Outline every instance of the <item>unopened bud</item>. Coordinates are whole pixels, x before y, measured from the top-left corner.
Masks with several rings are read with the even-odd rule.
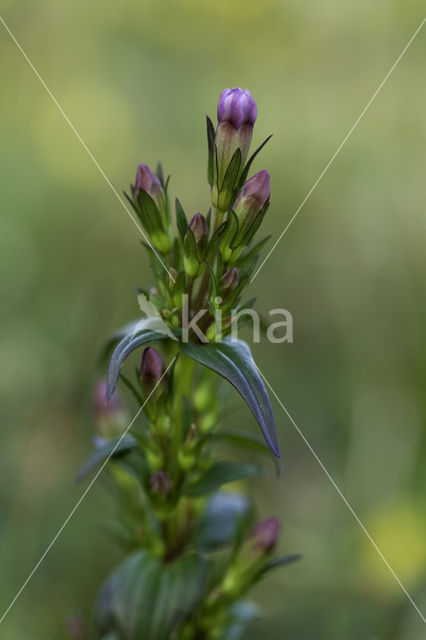
[[[198,213],[193,216],[189,224],[184,240],[184,267],[185,271],[190,277],[195,278],[199,272],[200,264],[204,257],[209,233],[208,225],[204,217],[201,213]]]
[[[246,160],[251,142],[252,134],[257,115],[257,106],[249,91],[238,88],[224,90],[220,97],[217,110],[218,122],[215,138],[215,143],[217,151],[217,163],[218,169],[217,184],[213,191],[213,202],[220,210],[225,211],[229,203],[229,198],[232,194],[232,189],[225,198],[220,193],[225,175],[235,151],[239,148],[241,152],[241,162],[238,175],[240,175]]]
[[[163,209],[164,203],[164,193],[160,181],[154,172],[145,164],[139,164],[135,181],[135,185],[134,185],[136,197],[139,201],[139,193],[141,189],[150,195],[151,197],[157,205],[160,211]]]
[[[243,90],[238,87],[233,89],[225,89],[220,96],[218,104],[217,113],[218,123],[229,122],[237,130],[246,123],[254,127],[257,116],[257,106],[249,90]]]
[[[165,372],[165,364],[162,358],[156,349],[152,347],[148,347],[144,351],[142,355],[140,370],[140,375],[143,387],[147,394],[151,393],[162,378]]]
[[[164,470],[159,470],[152,475],[150,479],[150,485],[152,493],[160,493],[163,497],[167,497],[172,487],[172,482],[168,474]]]
[[[239,282],[239,273],[237,267],[233,267],[224,274],[221,279],[221,291],[224,298],[230,294],[238,286]]]
[[[275,516],[262,521],[255,525],[249,536],[250,542],[253,550],[259,551],[263,554],[269,554],[274,550],[278,539],[280,528],[280,522]]]
[[[206,219],[201,213],[196,213],[191,219],[189,223],[188,227],[194,235],[195,240],[197,248],[197,253],[200,260],[203,259],[207,242],[209,235],[209,230]]]
[[[263,215],[269,205],[270,193],[270,176],[267,170],[262,170],[246,182],[243,186],[234,204],[233,208],[239,220],[239,229],[234,244],[236,247],[240,243],[246,233],[254,222],[258,215]]]

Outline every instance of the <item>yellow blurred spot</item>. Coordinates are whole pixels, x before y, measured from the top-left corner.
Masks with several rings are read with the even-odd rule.
[[[410,589],[419,581],[424,578],[426,569],[426,518],[419,506],[407,499],[389,504],[371,516],[366,522],[366,527],[379,548],[405,587]],[[399,586],[384,562],[373,548],[366,537],[362,552],[361,566],[364,572],[368,574],[368,580],[377,587],[395,590],[400,590]]]

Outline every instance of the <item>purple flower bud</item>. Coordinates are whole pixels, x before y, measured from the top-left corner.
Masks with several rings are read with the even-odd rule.
[[[162,186],[156,174],[145,164],[139,164],[137,171],[134,187],[137,199],[139,199],[139,193],[141,189],[150,195],[161,211],[164,205],[164,198]]]
[[[221,95],[218,103],[217,114],[219,124],[223,122],[230,122],[236,130],[245,124],[249,124],[252,128],[255,123],[257,115],[257,107],[256,103],[252,97],[249,90],[243,90],[239,88],[224,89]]]
[[[239,282],[239,273],[237,267],[233,267],[224,274],[221,279],[221,291],[224,298],[231,293],[238,286]]]
[[[148,347],[143,352],[141,361],[140,372],[141,380],[146,393],[150,393],[161,379],[166,369],[164,361],[156,349],[152,347]]]
[[[188,226],[191,231],[193,232],[195,239],[197,243],[208,238],[209,233],[209,229],[205,217],[200,213],[196,213],[191,219]]]
[[[271,553],[274,549],[277,542],[280,529],[280,522],[276,517],[272,517],[257,523],[249,535],[254,549],[266,554]]]
[[[212,191],[212,202],[220,211],[226,211],[232,196],[232,188],[226,193],[221,194],[224,178],[232,158],[238,148],[241,153],[241,161],[237,179],[241,173],[246,161],[251,142],[253,129],[257,115],[257,106],[249,91],[238,88],[224,90],[220,97],[218,105],[218,125],[215,137],[215,143],[217,151],[217,162],[218,172],[217,179]]]
[[[202,260],[204,257],[204,251],[206,247],[209,234],[209,230],[206,219],[201,213],[196,213],[191,219],[189,223],[188,227],[192,232],[194,236],[197,248],[197,254],[199,259]]]
[[[270,176],[267,170],[262,170],[246,182],[243,186],[234,204],[234,210],[239,220],[239,228],[237,236],[234,242],[236,247],[244,236],[259,214],[263,214],[269,204],[270,194]]]
[[[152,493],[160,493],[163,497],[167,497],[172,487],[172,482],[168,474],[164,470],[159,470],[152,475],[150,479],[150,485]]]

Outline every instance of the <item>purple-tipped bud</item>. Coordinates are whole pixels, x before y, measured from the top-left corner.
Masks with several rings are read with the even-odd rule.
[[[204,253],[209,235],[209,230],[206,219],[201,213],[196,213],[191,219],[189,223],[188,227],[192,232],[194,236],[197,248],[197,252],[199,260],[204,258]]]
[[[137,171],[134,188],[135,188],[136,198],[138,198],[141,189],[150,195],[161,211],[164,205],[164,198],[162,186],[156,174],[145,164],[139,164]]]
[[[268,206],[270,197],[270,176],[267,170],[262,170],[246,182],[243,186],[234,204],[234,210],[239,220],[239,228],[237,236],[234,243],[237,246],[259,214],[263,214]]]
[[[256,524],[250,534],[250,537],[253,549],[261,552],[265,554],[271,553],[275,548],[278,539],[280,528],[280,522],[276,517],[271,517]]]
[[[257,107],[256,103],[252,97],[249,90],[243,90],[239,88],[224,89],[221,95],[218,104],[217,113],[218,123],[226,122],[230,122],[237,131],[243,124],[247,124],[253,127],[255,123],[257,115]]]
[[[234,185],[228,185],[226,189],[223,186],[226,173],[233,156],[239,148],[241,153],[241,161],[238,171],[237,180],[241,174],[246,161],[251,142],[253,130],[257,115],[257,106],[249,91],[238,88],[231,89],[225,89],[220,96],[217,112],[218,116],[218,125],[215,137],[215,143],[217,151],[217,163],[218,173],[212,191],[212,201],[215,207],[222,211],[226,211],[233,194]]]
[[[191,231],[193,232],[195,239],[197,243],[207,239],[209,235],[209,230],[206,219],[201,213],[196,213],[191,219],[188,226]]]
[[[237,267],[233,267],[224,274],[221,279],[221,291],[224,298],[231,293],[239,284],[239,272]]]
[[[142,355],[140,370],[140,375],[143,386],[146,393],[150,393],[162,378],[166,369],[164,361],[156,349],[152,347],[148,347],[144,351]]]
[[[152,493],[158,493],[165,497],[169,494],[172,487],[172,482],[169,476],[165,471],[159,470],[152,475],[150,479],[150,485]]]

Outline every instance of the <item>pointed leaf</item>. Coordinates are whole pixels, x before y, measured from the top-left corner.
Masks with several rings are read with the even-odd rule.
[[[238,190],[240,190],[247,178],[251,165],[255,158],[264,146],[265,146],[272,136],[272,134],[267,137],[264,141],[255,151],[251,156],[245,166],[240,178],[238,185]]]
[[[176,220],[178,229],[182,240],[183,240],[187,230],[188,224],[186,216],[183,208],[179,200],[177,197],[175,202],[176,210]]]
[[[293,563],[303,558],[302,554],[291,554],[283,556],[270,559],[262,569],[258,577],[263,577],[264,573],[265,574],[273,569],[281,567]]]
[[[141,550],[133,553],[112,573],[102,587],[97,598],[95,619],[98,632],[102,635],[108,633],[116,633],[121,640],[147,639],[152,640],[167,640],[173,637],[180,637],[180,629],[185,620],[196,608],[199,601],[202,597],[206,571],[206,562],[200,555],[193,553],[182,556],[174,562],[166,564]]]
[[[132,435],[127,434],[120,440],[120,438],[109,440],[95,450],[84,464],[76,477],[76,481],[79,482],[83,479],[95,468],[111,456],[112,457],[118,456],[132,449],[137,448],[138,444],[136,440]]]
[[[122,364],[125,361],[129,354],[142,345],[164,339],[169,337],[166,333],[162,333],[148,329],[149,325],[156,321],[156,318],[146,318],[145,324],[147,328],[143,329],[136,333],[132,333],[127,336],[118,344],[113,353],[109,364],[107,380],[106,401],[107,403],[112,395],[116,386]],[[145,322],[141,319],[140,323],[141,325]]]
[[[161,219],[160,213],[157,206],[151,196],[146,192],[142,189],[140,189],[139,197],[141,205],[142,215],[150,234],[158,230],[164,230],[163,225]]]
[[[241,152],[240,148],[237,148],[232,157],[227,169],[221,186],[220,187],[220,191],[228,191],[232,194],[236,186],[235,184],[240,170],[241,162]]]
[[[102,350],[102,358],[106,358],[114,345],[130,334],[134,333],[136,327],[140,321],[140,318],[139,318],[125,325],[119,329],[106,341]]]
[[[209,185],[213,185],[214,179],[214,172],[215,164],[214,160],[215,150],[215,131],[214,126],[209,116],[206,116],[207,126],[208,153],[208,166],[207,177]]]
[[[224,484],[240,480],[244,478],[263,474],[263,470],[252,464],[240,462],[219,461],[214,463],[209,469],[194,481],[188,480],[187,484],[184,488],[184,492],[188,495],[195,496],[213,492]]]
[[[239,392],[245,400],[252,412],[259,426],[270,449],[276,456],[280,457],[279,447],[276,435],[275,419],[270,401],[265,387],[252,357],[249,346],[243,341],[226,338],[221,342],[202,345],[193,343],[183,343],[179,346],[185,354],[211,369],[228,380]]]

